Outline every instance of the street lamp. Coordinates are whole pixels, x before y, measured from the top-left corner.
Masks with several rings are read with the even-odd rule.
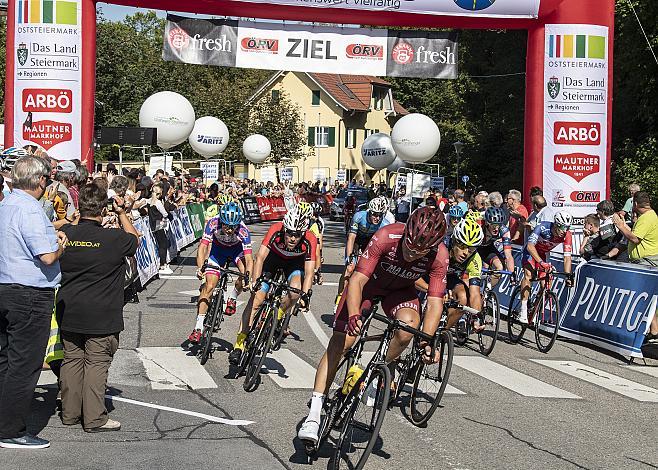
[[[460,156],[463,149],[464,145],[465,144],[460,141],[458,141],[453,144],[457,155],[456,177],[456,187],[458,190],[459,186],[459,166]]]

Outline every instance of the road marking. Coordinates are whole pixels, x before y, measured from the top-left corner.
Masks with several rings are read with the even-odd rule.
[[[212,422],[236,426],[243,426],[253,424],[255,423],[253,421],[241,420],[234,420],[223,418],[221,418],[205,414],[192,411],[174,408],[125,398],[109,395],[105,395],[105,398],[113,401],[117,401],[145,407],[151,408],[187,415],[201,418]]]
[[[145,368],[147,375],[151,382],[152,390],[184,390],[188,387],[192,389],[217,388],[217,385],[203,367],[199,363],[196,357],[177,347],[147,347],[136,349]]]
[[[169,280],[169,279],[180,280],[197,280],[199,279],[195,276],[189,275],[159,275],[159,278]]]
[[[340,284],[337,282],[323,282],[322,284],[317,287],[327,286],[336,287]]]
[[[580,399],[580,397],[507,367],[485,358],[476,356],[455,356],[453,364],[458,366],[525,397],[559,398],[572,399]]]
[[[197,288],[196,290],[192,290],[182,291],[178,292],[178,294],[195,297],[199,296],[199,291]]]
[[[324,347],[327,348],[329,341],[329,337],[325,332],[323,327],[319,323],[315,317],[312,311],[309,310],[306,314],[303,314],[303,316],[306,320],[309,326],[317,338]]]
[[[638,372],[639,372],[658,378],[658,367],[654,366],[645,366],[627,365],[623,365],[625,366],[621,366],[628,370],[632,370]]]
[[[37,385],[43,387],[55,385],[57,384],[57,376],[51,371],[53,370],[42,370],[39,377]]]
[[[658,402],[658,390],[643,385],[585,365],[575,361],[542,360],[532,359],[530,360],[537,363],[559,371],[571,376],[602,387],[611,391],[642,402]]]
[[[281,349],[272,353],[265,359],[265,366],[267,370],[267,376],[271,378],[280,388],[313,389],[314,383],[316,369],[305,361],[287,349]]]

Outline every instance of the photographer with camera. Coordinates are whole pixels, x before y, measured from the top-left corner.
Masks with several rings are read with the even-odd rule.
[[[60,260],[62,279],[56,305],[58,317],[62,318],[60,326],[65,355],[61,370],[62,404],[62,422],[66,425],[82,424],[87,432],[119,430],[121,424],[108,418],[104,398],[108,372],[114,354],[118,348],[119,334],[124,328],[123,319],[125,264],[125,257],[134,255],[138,246],[138,234],[126,213],[123,199],[117,195],[109,199],[106,190],[92,183],[81,188],[79,195],[80,220],[77,225],[65,225],[62,229],[68,239],[67,250]],[[103,228],[101,223],[110,206],[122,228]]]

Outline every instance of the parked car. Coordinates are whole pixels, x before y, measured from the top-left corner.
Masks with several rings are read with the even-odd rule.
[[[359,211],[363,209],[359,206],[367,205],[368,199],[368,191],[364,188],[357,188],[353,189],[344,189],[340,191],[336,197],[335,196],[330,207],[330,221],[339,220],[343,219],[343,212],[348,192],[352,194],[356,199],[356,205]]]

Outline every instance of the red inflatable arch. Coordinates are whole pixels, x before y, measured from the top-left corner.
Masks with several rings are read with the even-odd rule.
[[[366,11],[331,6],[322,8],[309,6],[320,2],[296,0],[301,6],[290,6],[293,1],[195,0],[116,0],[109,3],[138,7],[206,14],[286,20],[427,28],[434,27],[465,29],[528,29],[526,92],[524,172],[523,192],[527,195],[532,185],[542,186],[549,202],[555,207],[572,207],[574,216],[592,212],[592,204],[610,195],[611,130],[614,18],[614,0],[533,0],[540,4],[537,17],[496,17],[409,13],[394,11]],[[60,3],[72,4],[77,9],[82,38],[79,64],[81,75],[80,94],[72,94],[73,108],[80,111],[79,131],[78,135],[79,152],[71,152],[62,158],[80,158],[92,166],[92,143],[94,114],[96,7],[95,0],[9,0],[6,67],[5,146],[20,144],[21,127],[27,118],[27,110],[34,109],[30,122],[38,119],[39,107],[30,108],[15,94],[16,62],[24,61],[26,44],[16,44],[16,32],[29,33],[25,26],[44,27],[43,23],[58,23]],[[48,89],[50,84],[35,77],[31,89]],[[454,6],[457,0],[436,0]],[[495,0],[499,6],[505,2],[516,2],[521,0]],[[57,18],[53,19],[53,4],[57,4]],[[606,67],[607,73],[604,80],[600,75]]]

